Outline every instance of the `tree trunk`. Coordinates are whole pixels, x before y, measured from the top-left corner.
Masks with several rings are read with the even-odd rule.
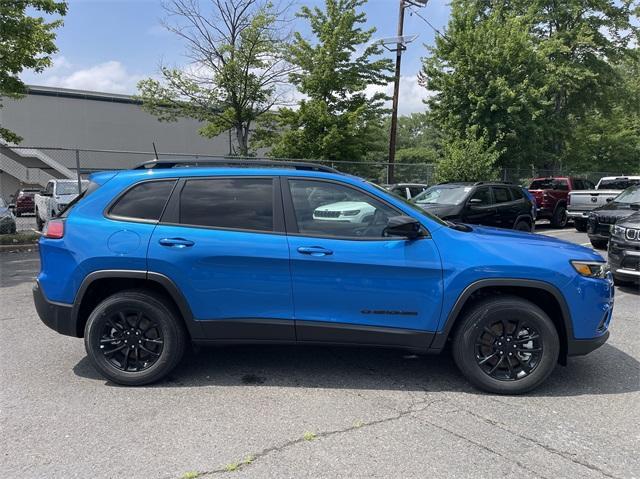
[[[236,125],[236,136],[238,143],[238,152],[239,156],[248,156],[248,136],[246,133],[246,127],[241,124]]]

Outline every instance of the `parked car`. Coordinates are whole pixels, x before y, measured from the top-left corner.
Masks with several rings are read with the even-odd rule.
[[[539,386],[565,357],[589,353],[607,341],[615,293],[605,261],[594,250],[546,236],[477,226],[461,228],[440,219],[373,184],[324,166],[293,162],[237,161],[198,161],[199,167],[180,160],[159,160],[129,171],[92,173],[88,189],[59,216],[48,221],[39,244],[41,268],[32,294],[42,322],[62,334],[83,338],[89,360],[98,371],[111,381],[127,385],[147,384],[165,377],[179,362],[189,341],[202,344],[252,343],[345,344],[404,348],[414,352],[439,353],[450,342],[456,365],[475,386],[496,393],[519,394]],[[350,195],[376,209],[372,217],[361,223],[320,221],[312,216],[321,201],[335,203]]]
[[[412,200],[415,205],[445,220],[456,222],[474,224],[527,231],[532,231],[534,227],[534,205],[531,201],[523,192],[521,187],[505,183],[489,182],[455,182],[435,185],[429,188]]]
[[[569,192],[567,215],[569,219],[573,219],[576,230],[582,232],[586,231],[588,218],[590,211],[604,205],[620,194],[624,190],[629,187],[635,185],[640,184],[640,176],[630,176],[628,177],[604,177],[600,179],[593,190],[573,191]]]
[[[619,285],[628,285],[640,283],[640,213],[634,213],[634,214],[618,221],[612,228],[608,249],[608,263],[614,278],[614,282]]]
[[[16,232],[16,224],[15,217],[12,212],[7,203],[0,197],[0,234],[12,234]]]
[[[36,222],[38,230],[42,230],[44,224],[51,218],[57,215],[74,199],[78,196],[78,184],[77,180],[62,179],[53,179],[48,182],[45,188],[34,196]],[[86,188],[88,184],[88,180],[82,180],[82,189]]]
[[[591,181],[572,177],[550,177],[548,178],[535,178],[530,184],[528,189],[532,193],[536,200],[537,208],[537,219],[549,219],[552,227],[559,228],[564,228],[568,222],[567,207],[568,193],[574,190],[593,189],[594,185]]]
[[[599,208],[591,212],[588,219],[587,233],[591,243],[596,249],[606,249],[611,232],[611,228],[619,221],[633,214],[640,209],[640,185],[628,188],[621,193],[610,202]]]
[[[387,185],[383,185],[384,188],[408,200],[412,199],[427,189],[430,186],[426,184],[414,183],[397,183],[399,184]]]
[[[25,214],[34,214],[35,203],[34,202],[34,195],[40,191],[39,187],[33,186],[29,187],[25,186],[17,190],[10,198],[11,202],[9,206],[13,208],[14,213],[18,218]]]

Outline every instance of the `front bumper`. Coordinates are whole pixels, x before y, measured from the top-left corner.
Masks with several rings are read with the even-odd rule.
[[[589,339],[572,339],[568,340],[567,349],[567,356],[580,356],[588,354],[598,348],[602,346],[608,339],[610,334],[607,330],[603,335],[595,338]]]
[[[633,281],[634,279],[640,282],[640,245],[634,245],[620,240],[614,236],[609,243],[608,260],[609,266],[613,275],[620,279]]]
[[[36,310],[42,322],[50,328],[59,333],[64,335],[76,337],[81,337],[81,335],[77,330],[77,324],[73,314],[73,306],[68,304],[60,303],[48,300],[43,290],[37,280],[33,287],[33,293]]]

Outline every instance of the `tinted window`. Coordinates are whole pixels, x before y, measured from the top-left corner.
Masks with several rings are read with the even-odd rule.
[[[387,205],[356,189],[333,183],[307,180],[289,180],[294,209],[299,233],[314,236],[354,237],[367,238],[382,238],[389,218],[401,214]]]
[[[77,181],[72,182],[56,183],[56,195],[62,195],[77,194],[79,193],[78,189],[78,185]],[[88,184],[88,180],[81,180],[81,191],[85,189]]]
[[[519,188],[510,188],[510,190],[515,201],[516,200],[520,200],[524,198],[524,195],[521,189]]]
[[[470,202],[472,200],[480,200],[480,202],[474,201],[474,204],[479,205],[490,205],[492,202],[491,196],[489,188],[478,188],[473,194],[470,198]]]
[[[606,180],[601,180],[599,187],[599,189],[623,190],[631,186],[640,184],[640,180],[635,179],[616,178],[618,179]]]
[[[507,202],[512,201],[510,196],[509,189],[505,187],[494,187],[493,190],[495,201],[497,203],[503,203]]]
[[[234,229],[241,229],[263,231],[273,231],[273,180],[269,178],[218,178],[191,180],[187,181],[181,193],[180,200],[180,223],[191,225]]]
[[[75,205],[83,199],[87,197],[99,188],[101,186],[98,184],[93,182],[89,182],[87,187],[82,191],[80,195],[76,196],[58,215],[60,217],[67,217],[72,209],[73,209]]]
[[[553,189],[564,191],[568,191],[569,190],[569,186],[567,181],[565,180],[558,180],[553,183]]]
[[[110,210],[110,214],[114,216],[137,219],[152,220],[159,220],[167,200],[175,182],[176,181],[150,181],[141,183],[134,186],[125,193]]]

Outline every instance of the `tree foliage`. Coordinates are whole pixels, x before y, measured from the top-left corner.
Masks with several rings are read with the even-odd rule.
[[[14,1],[0,1],[0,96],[12,98],[20,98],[25,92],[25,86],[18,76],[24,69],[30,69],[36,72],[40,72],[51,65],[51,55],[57,51],[54,41],[56,37],[55,30],[62,24],[62,20],[58,19],[47,22],[44,18],[27,15],[27,8],[51,15],[65,16],[67,9],[67,5],[65,1],[45,0],[28,0]],[[20,137],[7,129],[0,126],[0,139],[17,143],[21,141]]]
[[[305,39],[298,31],[289,50],[289,59],[298,69],[290,75],[290,80],[303,97],[297,109],[283,108],[274,116],[271,128],[272,155],[278,157],[307,158],[322,160],[336,160],[365,161],[372,150],[384,150],[385,134],[381,136],[384,95],[380,93],[366,95],[366,88],[372,85],[387,85],[392,64],[388,59],[375,59],[381,52],[380,45],[370,43],[374,28],[364,30],[361,26],[366,20],[365,14],[359,10],[366,0],[325,0],[324,9],[303,7],[297,15],[308,22],[314,37],[312,41]]]
[[[573,154],[569,147],[576,144],[576,132],[587,126],[584,122],[595,110],[606,116],[620,84],[620,76],[615,64],[632,54],[633,39],[638,37],[633,23],[634,13],[630,0],[574,0],[563,2],[552,0],[454,0],[446,37],[439,37],[424,64],[422,80],[428,88],[436,92],[429,102],[435,122],[445,131],[460,136],[472,131],[485,136],[503,152],[499,162],[503,166],[519,166],[532,165],[549,168],[566,162]]]
[[[144,108],[163,121],[174,121],[181,117],[190,117],[207,123],[200,133],[213,138],[229,128],[234,131],[239,155],[249,155],[249,135],[254,122],[262,115],[283,101],[281,87],[292,69],[284,59],[286,28],[282,18],[284,12],[278,11],[271,2],[260,0],[208,0],[209,10],[203,10],[198,0],[172,0],[164,6],[168,16],[163,25],[186,43],[188,56],[192,63],[188,68],[161,67],[161,80],[150,78],[139,82],[138,86]]]
[[[442,182],[449,181],[487,181],[499,179],[499,171],[497,164],[501,152],[483,136],[477,137],[472,134],[462,138],[451,138],[443,144],[443,155],[436,167],[436,181]]]

